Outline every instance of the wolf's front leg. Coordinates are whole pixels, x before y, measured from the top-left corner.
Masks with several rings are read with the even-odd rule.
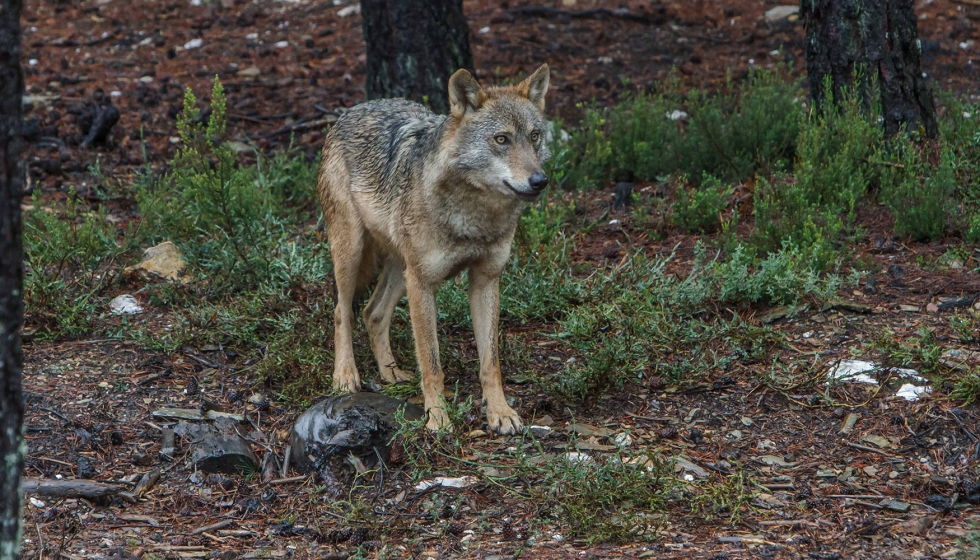
[[[435,298],[436,288],[420,278],[416,272],[409,269],[405,271],[410,314],[417,358],[421,371],[422,389],[425,409],[429,417],[427,427],[432,430],[437,430],[450,422],[445,410],[444,389],[444,375],[440,366],[437,326],[437,312]]]
[[[488,425],[492,431],[502,434],[517,434],[523,429],[523,424],[518,414],[508,405],[503,391],[498,352],[499,290],[499,271],[483,271],[475,267],[469,270],[469,294],[471,313],[480,361],[480,378],[487,415]]]

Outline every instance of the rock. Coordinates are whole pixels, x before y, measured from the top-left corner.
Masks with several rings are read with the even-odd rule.
[[[261,71],[258,67],[253,65],[249,67],[238,70],[237,73],[238,76],[244,78],[253,78],[257,77],[261,75]]]
[[[839,431],[840,434],[847,434],[851,432],[853,428],[857,421],[861,417],[856,413],[851,413],[847,414],[842,423],[842,425]]]
[[[799,9],[799,5],[782,5],[770,9],[765,12],[765,19],[771,23],[775,23],[783,21],[794,21],[798,19]]]
[[[918,386],[908,383],[901,386],[896,393],[896,397],[901,397],[910,402],[917,401],[922,394],[931,392],[931,388],[924,386]]]
[[[189,50],[201,48],[203,45],[203,39],[197,38],[189,41],[184,44],[183,47],[185,50]]]
[[[109,304],[110,309],[113,314],[120,315],[131,315],[141,313],[143,309],[135,298],[135,297],[129,294],[123,294],[112,299]]]
[[[533,436],[539,439],[545,439],[550,436],[553,431],[550,427],[537,425],[533,425],[528,428]]]
[[[361,12],[361,8],[360,3],[356,3],[349,6],[343,8],[337,12],[337,16],[341,18],[345,18],[354,15],[359,15]]]
[[[798,463],[794,462],[785,460],[784,458],[773,455],[763,455],[755,459],[764,464],[771,466],[792,467]]]
[[[690,116],[685,111],[677,110],[673,111],[665,114],[665,117],[672,121],[683,120],[681,119],[686,119]]]
[[[832,380],[857,382],[877,385],[879,381],[867,374],[874,371],[879,367],[875,363],[861,360],[844,360],[831,367],[828,372],[828,378]]]
[[[183,273],[187,265],[179,248],[173,242],[167,241],[144,250],[144,259],[136,265],[124,268],[124,274],[128,277],[140,275],[146,275],[184,283],[191,282],[191,277]]]
[[[80,456],[77,463],[77,477],[83,479],[91,479],[96,475],[96,471],[88,457]]]
[[[926,516],[924,517],[914,518],[900,523],[895,527],[894,531],[901,534],[922,535],[930,528],[934,525],[936,518],[932,516]]]
[[[939,362],[944,366],[953,369],[964,371],[972,369],[980,364],[980,352],[960,349],[950,349],[943,352],[939,358]]]
[[[259,468],[259,461],[246,440],[237,435],[224,434],[209,436],[196,445],[192,455],[192,461],[196,469],[204,472],[232,474],[256,472]]]
[[[770,310],[759,319],[764,324],[769,324],[781,319],[795,315],[795,314],[804,312],[810,307],[806,304],[793,306],[780,306]]]
[[[568,452],[560,457],[571,463],[587,463],[593,461],[593,458],[589,455],[585,453],[579,452]]]
[[[682,457],[678,457],[674,459],[674,466],[675,472],[684,472],[685,474],[689,473],[699,478],[707,478],[709,474],[707,470]]]
[[[474,476],[463,476],[461,477],[436,477],[431,480],[426,480],[421,482],[414,487],[418,491],[422,491],[433,487],[458,488],[466,488],[474,485],[480,481]]]
[[[113,127],[117,124],[120,119],[120,113],[110,102],[96,110],[92,123],[80,145],[82,148],[86,148],[96,143],[104,143],[108,137]]]
[[[315,471],[326,483],[335,483],[338,472],[350,472],[350,466],[346,458],[352,455],[368,465],[377,466],[378,456],[387,462],[391,450],[390,443],[399,428],[397,412],[404,408],[404,419],[411,421],[421,419],[425,414],[421,407],[380,394],[360,392],[353,394],[329,397],[318,403],[302,414],[296,421],[290,433],[291,463],[300,471],[306,473]]]
[[[879,505],[886,509],[902,513],[907,512],[912,506],[908,503],[891,499],[885,499],[880,502]]]

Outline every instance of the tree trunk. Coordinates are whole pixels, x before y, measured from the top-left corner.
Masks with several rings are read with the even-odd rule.
[[[934,99],[920,68],[920,51],[913,0],[801,0],[801,14],[806,27],[805,54],[812,98],[819,109],[825,98],[825,81],[829,75],[832,93],[846,86],[857,86],[867,102],[880,101],[886,134],[891,135],[899,131],[903,125],[910,131],[922,128],[928,137],[935,138],[938,133]],[[868,92],[880,91],[879,100],[868,99]],[[853,84],[856,71],[864,83]]]
[[[20,26],[21,0],[0,0],[0,462],[0,560],[20,559],[21,506],[22,502],[21,480],[24,460],[22,374],[23,359],[20,334],[23,320],[23,255],[20,207],[23,189],[24,171],[21,158],[22,144],[22,121],[21,108],[24,85],[20,62]]]
[[[426,104],[436,112],[447,113],[449,109],[447,86],[450,76],[461,67],[473,71],[473,60],[469,44],[469,28],[463,12],[461,0],[363,0],[361,4],[364,36],[367,47],[367,71],[366,94],[368,99],[402,97]]]

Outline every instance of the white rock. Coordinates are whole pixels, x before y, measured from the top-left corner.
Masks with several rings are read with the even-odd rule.
[[[361,13],[361,7],[359,3],[358,3],[343,8],[337,12],[338,17],[344,18],[352,15],[356,15]]]
[[[129,294],[123,294],[116,297],[110,301],[109,306],[112,313],[118,315],[132,315],[140,313],[144,310],[135,298],[135,297]]]
[[[846,360],[832,366],[828,372],[828,377],[832,380],[852,381],[877,385],[878,381],[866,373],[874,371],[878,368],[876,363],[859,360]]]
[[[593,460],[591,456],[585,453],[579,452],[568,452],[561,456],[566,460],[573,463],[587,463]]]
[[[30,497],[29,500],[31,504],[35,507],[39,508],[43,508],[47,506],[44,502],[33,497]]]
[[[907,383],[902,385],[897,392],[896,396],[904,398],[908,401],[912,402],[917,401],[922,394],[931,392],[931,387],[919,386]]]
[[[203,40],[199,38],[193,39],[184,44],[183,47],[186,50],[201,48],[203,45]]]
[[[627,447],[631,445],[633,441],[631,437],[628,433],[621,433],[615,435],[612,439],[614,444],[618,447]]]
[[[418,491],[422,491],[432,487],[439,486],[450,488],[465,488],[473,485],[477,483],[478,479],[472,476],[463,476],[461,477],[435,477],[434,479],[420,482],[415,488]]]
[[[776,22],[790,19],[791,16],[798,15],[799,11],[799,5],[785,5],[779,6],[770,9],[765,12],[765,18],[770,22]]]
[[[289,42],[285,40],[275,43],[275,47],[278,48],[285,48],[289,46]]]
[[[488,26],[486,26],[478,30],[478,33],[483,34],[489,33],[491,30],[492,29]]]
[[[686,119],[689,115],[685,112],[680,110],[675,110],[665,115],[669,120],[676,121],[682,119]]]

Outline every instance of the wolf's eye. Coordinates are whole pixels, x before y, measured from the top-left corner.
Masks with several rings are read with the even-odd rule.
[[[503,145],[507,143],[508,141],[507,136],[503,135],[498,135],[494,137],[494,139],[497,144]]]
[[[540,136],[539,132],[535,131],[531,133],[530,138],[532,142],[536,142],[538,141]]]

